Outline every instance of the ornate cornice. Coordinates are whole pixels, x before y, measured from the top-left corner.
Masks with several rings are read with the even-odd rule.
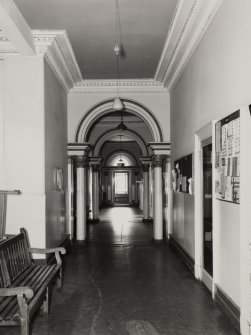
[[[163,84],[170,91],[182,72],[198,44],[223,1],[224,0],[212,0],[208,1],[190,0],[180,0],[177,7],[172,21],[157,69],[155,75],[155,79]]]
[[[90,145],[87,143],[68,143],[67,147],[68,151],[68,155],[71,156],[82,156],[82,155],[86,156],[90,149]]]
[[[153,153],[155,155],[159,155],[170,156],[171,150],[171,144],[166,142],[150,142],[149,141],[148,146]]]
[[[160,82],[153,79],[146,78],[148,79],[120,79],[118,82],[119,94],[130,93],[167,93],[167,90]],[[79,82],[71,89],[70,94],[98,94],[102,93],[107,94],[107,93],[116,94],[117,90],[117,80],[111,79],[107,80],[83,80]]]
[[[81,73],[77,62],[69,39],[66,30],[32,30],[35,45],[37,54],[44,54],[47,62],[67,92],[78,82],[82,79]]]
[[[18,52],[11,42],[8,39],[6,35],[4,35],[0,30],[0,54],[17,54]]]
[[[81,73],[77,62],[69,39],[67,34],[65,30],[32,30],[33,39],[37,55],[43,55],[54,73],[64,88],[68,92],[74,85],[82,80]],[[6,36],[0,33],[0,53],[9,54],[14,54],[18,52],[13,46]]]

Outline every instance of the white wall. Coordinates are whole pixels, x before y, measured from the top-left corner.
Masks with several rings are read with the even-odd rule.
[[[173,160],[194,152],[194,133],[211,120],[220,119],[237,110],[242,104],[251,99],[251,49],[250,38],[251,24],[250,20],[251,4],[249,0],[238,1],[234,0],[226,0],[223,4],[178,81],[171,93],[171,137]],[[240,260],[239,256],[240,242],[240,214],[238,205],[217,201],[216,212],[217,222],[213,222],[218,231],[220,254],[216,256],[219,261],[217,279],[219,285],[239,306],[240,300]],[[185,230],[186,220],[184,220],[184,225],[176,228],[176,237]],[[176,202],[176,206],[180,207],[182,203]],[[185,238],[189,239],[190,230]]]
[[[96,104],[107,99],[114,98],[114,94],[70,94],[68,97],[68,142],[75,142],[75,136],[78,125],[83,116]],[[170,107],[169,94],[167,93],[159,93],[155,94],[151,93],[143,94],[133,94],[121,94],[121,98],[126,98],[134,100],[142,104],[148,108],[155,116],[158,120],[164,136],[164,141],[170,141],[170,110],[169,112]]]
[[[46,204],[46,246],[51,247],[59,245],[66,237],[65,200],[67,185],[67,97],[66,93],[58,81],[48,64],[45,61],[44,68],[44,73],[45,77],[44,81],[45,103],[45,182]],[[63,169],[64,183],[62,191],[58,190],[55,184],[55,168]]]
[[[21,227],[27,228],[32,245],[40,247],[44,247],[45,237],[44,225],[45,217],[44,202],[45,204],[44,187],[44,128],[43,105],[43,59],[40,57],[29,57],[14,56],[3,59],[3,128],[4,132],[3,137],[3,156],[4,162],[3,166],[4,180],[2,180],[1,189],[11,190],[16,189],[21,190],[22,195],[18,196],[9,196],[8,200],[7,217],[7,233],[17,233]]]

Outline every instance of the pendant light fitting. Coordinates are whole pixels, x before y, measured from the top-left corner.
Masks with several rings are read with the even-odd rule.
[[[117,111],[122,110],[123,110],[124,106],[121,100],[118,95],[118,90],[120,75],[119,63],[119,59],[121,48],[120,49],[119,30],[119,13],[118,0],[115,0],[116,8],[116,38],[114,46],[114,52],[116,56],[117,74],[117,81],[116,85],[117,91],[117,95],[114,99],[113,102],[112,109]]]

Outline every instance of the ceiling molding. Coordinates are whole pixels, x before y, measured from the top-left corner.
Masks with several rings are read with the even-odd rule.
[[[7,36],[0,31],[0,54],[6,54],[4,55],[13,54],[17,54],[19,53],[17,49],[14,46],[8,39]]]
[[[128,93],[167,93],[167,90],[160,82],[153,79],[120,79],[118,82],[119,94]],[[83,80],[77,83],[70,91],[71,94],[108,94],[106,93],[117,94],[117,80],[115,79],[104,80]]]
[[[69,39],[67,34],[65,30],[32,30],[33,39],[36,51],[36,55],[44,55],[45,59],[60,82],[64,88],[67,92],[79,82],[82,78],[80,70],[77,62]],[[20,54],[17,50],[5,35],[0,33],[0,53],[7,55],[12,54]]]
[[[224,0],[209,0],[205,1],[193,0],[180,0],[177,6],[167,37],[163,50],[155,75],[155,80],[160,82],[170,91],[182,72],[208,27]]]
[[[81,73],[77,62],[69,39],[67,34],[65,30],[33,30],[32,32],[36,49],[36,54],[44,54],[47,62],[50,66],[67,92],[78,82],[82,79]]]
[[[31,30],[28,24],[21,13],[13,0],[0,0],[0,26],[4,33],[8,38],[9,41],[13,44],[14,48],[18,50],[22,55],[27,56],[31,56],[35,55],[35,47],[33,38]]]

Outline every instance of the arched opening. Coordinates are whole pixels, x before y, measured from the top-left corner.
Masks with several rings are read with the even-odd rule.
[[[83,117],[80,121],[78,126],[76,130],[75,141],[78,142],[85,142],[89,141],[91,129],[96,122],[103,116],[110,113],[115,113],[112,108],[113,99],[108,99],[93,106]],[[125,108],[124,109],[123,113],[129,112],[130,114],[135,116],[144,122],[151,133],[152,141],[155,142],[162,142],[163,140],[162,130],[160,125],[158,121],[154,115],[147,107],[140,103],[136,101],[129,99],[122,99]]]
[[[80,121],[76,131],[76,137],[75,147],[88,145],[89,147],[86,172],[88,193],[87,200],[88,211],[87,212],[87,225],[89,224],[89,234],[99,234],[101,225],[95,226],[91,224],[99,221],[100,217],[103,225],[108,224],[107,219],[103,219],[107,214],[112,212],[110,208],[127,207],[129,211],[128,222],[123,218],[123,224],[119,226],[122,229],[120,239],[125,233],[136,228],[133,224],[135,217],[139,226],[142,221],[152,223],[154,202],[153,197],[154,188],[153,185],[153,168],[149,169],[150,157],[152,154],[149,143],[153,143],[157,145],[163,144],[163,138],[161,128],[158,122],[152,113],[144,106],[134,101],[127,99],[122,99],[125,107],[123,111],[116,111],[112,110],[112,98],[93,106]],[[114,216],[110,217],[112,226],[108,229],[114,236],[118,222],[121,222],[122,217],[117,216],[116,222],[113,222]],[[145,228],[146,235],[145,238],[149,241],[152,239],[154,232],[151,224]],[[158,201],[160,213],[163,210],[162,201]],[[158,177],[161,184],[163,175],[159,172]],[[123,121],[124,130],[120,126]],[[158,192],[162,193],[161,186]],[[164,224],[160,221],[160,225]]]

